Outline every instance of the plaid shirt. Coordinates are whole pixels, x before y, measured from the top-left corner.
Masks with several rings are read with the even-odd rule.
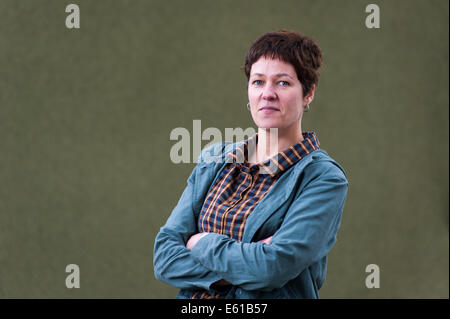
[[[314,132],[304,132],[302,141],[275,155],[262,163],[254,164],[248,162],[249,145],[256,145],[258,137],[257,133],[225,155],[229,162],[222,171],[207,195],[198,219],[199,232],[213,232],[226,235],[238,241],[242,240],[246,220],[255,207],[259,203],[282,174],[306,155],[320,147],[319,142]],[[224,294],[218,294],[211,296],[204,290],[199,290],[193,294],[192,299],[213,298],[223,298]]]

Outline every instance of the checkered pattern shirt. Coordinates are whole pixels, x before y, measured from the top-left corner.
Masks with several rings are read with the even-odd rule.
[[[249,163],[248,158],[257,142],[258,133],[241,143],[234,149],[225,155],[228,163],[222,171],[207,195],[198,219],[199,232],[213,232],[226,235],[240,242],[244,234],[245,222],[255,207],[263,198],[283,173],[309,153],[319,148],[320,144],[314,132],[304,132],[302,141],[277,154],[261,163]],[[223,298],[224,294],[209,295],[204,289],[195,292],[191,298],[195,299],[212,298]]]

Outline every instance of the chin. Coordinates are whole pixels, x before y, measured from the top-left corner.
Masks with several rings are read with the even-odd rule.
[[[255,123],[258,127],[259,128],[269,129],[270,128],[278,128],[282,127],[282,122],[281,124],[279,120],[269,119],[260,119],[257,121],[255,121]]]

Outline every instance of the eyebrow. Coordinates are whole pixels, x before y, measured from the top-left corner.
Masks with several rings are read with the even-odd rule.
[[[290,74],[284,73],[278,73],[274,75],[277,78],[284,76],[291,77],[289,78],[293,79],[292,76],[288,75]],[[254,73],[250,76],[265,76],[264,74],[260,73]]]

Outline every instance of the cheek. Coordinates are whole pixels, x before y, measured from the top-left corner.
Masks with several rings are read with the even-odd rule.
[[[248,89],[248,97],[250,101],[253,100],[257,98],[257,91],[256,93],[254,89]]]
[[[290,113],[296,113],[300,112],[300,111],[302,104],[301,96],[295,95],[289,95],[284,97],[284,104],[286,108],[286,111]]]

